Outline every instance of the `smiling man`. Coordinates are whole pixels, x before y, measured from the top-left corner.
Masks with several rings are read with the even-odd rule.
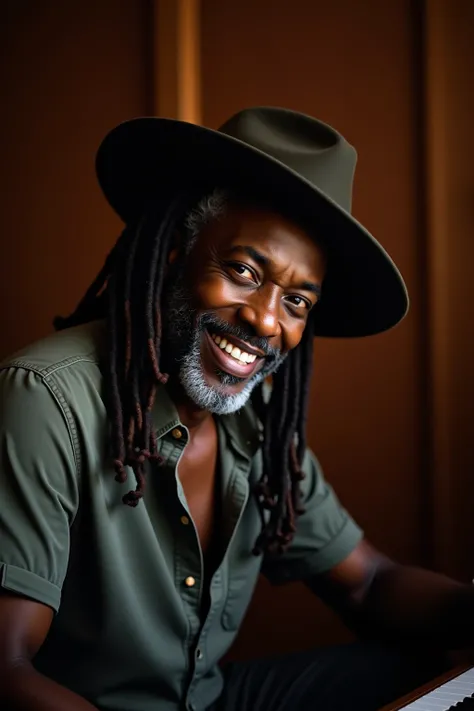
[[[378,334],[400,323],[408,308],[406,289],[398,270],[378,242],[350,214],[355,151],[334,129],[310,117],[274,107],[242,110],[217,131],[166,119],[137,119],[120,125],[106,136],[97,154],[97,177],[108,201],[124,221],[125,229],[73,315],[56,319],[56,333],[7,359],[0,370],[0,571],[0,706],[15,711],[278,711],[375,710],[437,672],[431,652],[472,642],[473,588],[423,570],[398,565],[376,550],[338,500],[304,438],[314,337],[352,337]],[[301,580],[339,614],[362,640],[350,645],[316,649],[272,659],[220,664],[239,630],[260,572],[275,584]]]
[[[167,320],[166,339],[175,362],[181,362],[180,380],[194,404],[217,414],[226,414],[238,410],[245,405],[254,387],[279,368],[286,356],[301,341],[307,321],[320,296],[326,261],[323,249],[302,230],[275,213],[250,207],[229,199],[224,192],[216,190],[197,210],[211,222],[200,231],[199,246],[194,249],[191,261],[186,256],[174,264],[178,251],[173,251],[170,256],[173,285],[165,303],[165,312]],[[258,308],[258,301],[265,303],[265,309]]]

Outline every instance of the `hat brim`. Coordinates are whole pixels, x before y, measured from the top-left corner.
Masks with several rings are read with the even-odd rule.
[[[144,117],[122,123],[110,132],[99,147],[96,158],[96,171],[99,183],[110,205],[125,223],[137,220],[156,194],[188,186],[194,189],[204,185],[242,188],[254,195],[261,194],[274,199],[276,204],[284,207],[285,214],[306,227],[329,251],[328,270],[315,320],[315,335],[336,338],[349,338],[373,335],[391,329],[403,319],[409,308],[407,289],[399,270],[379,242],[352,216],[306,179],[278,160],[235,138],[218,131],[185,122],[164,118]]]

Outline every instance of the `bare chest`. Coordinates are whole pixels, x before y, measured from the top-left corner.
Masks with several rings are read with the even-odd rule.
[[[217,496],[217,437],[215,436],[206,442],[189,443],[179,462],[178,471],[179,478],[185,494],[188,506],[196,528],[202,550],[206,552],[210,546],[216,522]]]

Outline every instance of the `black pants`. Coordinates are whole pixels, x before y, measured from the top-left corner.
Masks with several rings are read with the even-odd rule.
[[[377,711],[384,705],[395,700],[447,670],[448,666],[439,654],[435,660],[432,655],[367,643],[353,643],[269,659],[230,663],[224,667],[225,685],[223,695],[210,711]]]

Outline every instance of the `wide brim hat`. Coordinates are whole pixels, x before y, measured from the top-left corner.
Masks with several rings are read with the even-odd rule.
[[[315,335],[335,338],[368,336],[391,329],[405,317],[409,306],[407,290],[401,274],[384,248],[351,214],[352,188],[357,155],[355,149],[331,126],[307,115],[275,107],[256,107],[240,111],[217,130],[174,119],[154,117],[137,118],[120,124],[109,132],[99,147],[96,158],[96,170],[99,183],[109,204],[126,224],[139,220],[157,195],[185,189],[197,190],[206,186],[229,188],[272,203],[288,217],[307,229],[328,251],[328,267],[315,319]]]

